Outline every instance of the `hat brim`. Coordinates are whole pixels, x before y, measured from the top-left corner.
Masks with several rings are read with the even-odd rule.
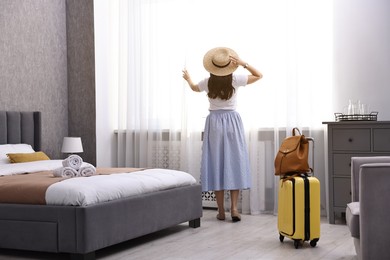
[[[203,62],[204,68],[210,73],[217,76],[225,76],[233,73],[238,67],[238,65],[231,62],[228,66],[222,68],[218,67],[213,64],[212,59],[216,53],[220,52],[221,50],[226,51],[228,51],[229,55],[238,58],[238,57],[237,53],[233,50],[229,48],[225,47],[217,47],[210,50],[204,55]]]

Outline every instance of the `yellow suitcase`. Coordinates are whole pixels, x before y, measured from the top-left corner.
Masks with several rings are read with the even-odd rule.
[[[318,179],[313,176],[308,176],[304,173],[299,176],[282,178],[279,182],[278,215],[278,222],[279,238],[282,243],[285,237],[293,239],[295,248],[297,248],[305,241],[310,241],[310,246],[315,247],[320,237],[320,184]]]

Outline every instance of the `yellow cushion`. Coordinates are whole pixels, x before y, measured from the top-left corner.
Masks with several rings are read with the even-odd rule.
[[[44,152],[40,151],[39,152],[29,153],[11,153],[7,154],[8,157],[11,163],[18,163],[35,161],[44,160],[50,160],[50,159]]]

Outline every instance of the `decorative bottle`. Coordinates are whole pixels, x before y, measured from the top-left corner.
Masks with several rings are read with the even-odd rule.
[[[348,109],[348,115],[353,115],[354,113],[353,109],[353,105],[352,100],[349,100]]]

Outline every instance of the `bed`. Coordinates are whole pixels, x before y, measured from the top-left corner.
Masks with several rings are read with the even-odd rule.
[[[93,204],[84,206],[54,205],[40,205],[13,203],[0,203],[0,248],[60,253],[69,253],[71,259],[95,259],[95,251],[122,242],[189,221],[189,227],[195,228],[200,227],[200,219],[202,215],[201,189],[199,184],[194,184],[176,187]],[[0,145],[21,143],[31,145],[35,151],[41,151],[41,112],[0,111]]]

